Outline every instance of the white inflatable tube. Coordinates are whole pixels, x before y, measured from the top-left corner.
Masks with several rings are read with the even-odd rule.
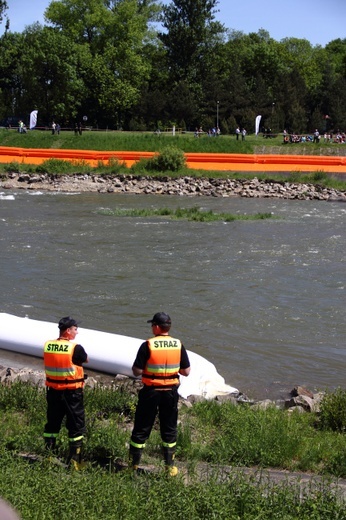
[[[120,374],[133,377],[131,368],[139,347],[143,340],[135,338],[78,327],[77,341],[83,346],[88,354],[89,362],[85,367],[109,374]],[[10,314],[0,313],[0,349],[8,350],[42,358],[43,354],[43,346],[46,341],[57,337],[58,329],[57,324],[25,318],[18,317]],[[191,395],[199,395],[209,399],[219,395],[238,393],[237,389],[225,384],[224,378],[218,373],[214,365],[198,354],[188,351],[191,367],[191,371],[188,377],[180,376],[181,384],[179,388],[179,393],[184,399]]]

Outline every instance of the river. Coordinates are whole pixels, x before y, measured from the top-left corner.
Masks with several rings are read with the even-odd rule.
[[[278,199],[257,199],[82,193],[48,193],[6,190],[0,194],[1,289],[0,312],[57,323],[61,316],[71,315],[82,322],[83,327],[143,338],[152,332],[146,321],[157,311],[164,310],[172,316],[172,333],[181,338],[185,346],[210,360],[228,383],[254,398],[279,398],[299,383],[314,391],[344,385],[345,356],[346,274],[346,205],[338,202],[291,201]],[[103,214],[105,209],[167,207],[194,207],[206,210],[244,214],[271,211],[274,218],[269,220],[199,223],[160,217],[116,217]],[[0,363],[6,365],[15,358],[2,350]],[[26,358],[16,355],[15,362],[28,364]]]

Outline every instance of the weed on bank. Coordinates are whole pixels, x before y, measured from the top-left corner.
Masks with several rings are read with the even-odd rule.
[[[88,432],[84,450],[87,466],[85,472],[73,472],[63,465],[68,449],[68,441],[65,428],[59,437],[57,459],[52,460],[45,454],[42,435],[46,412],[45,389],[25,383],[15,383],[10,386],[0,385],[0,495],[11,503],[26,520],[71,520],[82,515],[89,520],[122,518],[130,520],[150,516],[151,520],[158,520],[170,515],[176,518],[208,519],[257,518],[341,519],[346,517],[346,505],[328,480],[333,477],[346,477],[346,442],[343,430],[346,418],[340,409],[345,402],[345,392],[328,393],[320,415],[288,412],[273,405],[264,411],[248,404],[236,405],[230,402],[204,401],[188,407],[181,401],[177,459],[180,472],[177,478],[169,478],[162,469],[159,430],[156,426],[143,454],[143,463],[150,471],[136,476],[126,468],[128,446],[137,396],[130,379],[127,384],[108,387],[100,386],[85,389],[85,401]],[[270,468],[311,472],[325,477],[311,482],[303,492],[299,483],[275,484],[264,477],[258,478],[258,472]],[[258,467],[257,475],[247,476],[236,468]],[[123,463],[120,468],[117,463],[120,459]],[[337,416],[337,429],[334,421]]]
[[[97,468],[91,468],[82,473],[71,473],[62,468],[52,466],[46,461],[34,465],[7,455],[0,455],[1,471],[1,493],[20,514],[23,520],[72,520],[76,518],[84,518],[90,520],[139,520],[144,517],[153,520],[160,520],[171,517],[180,520],[206,520],[215,519],[219,520],[273,518],[284,520],[294,519],[305,520],[317,519],[340,520],[345,518],[346,507],[327,484],[320,484],[306,489],[303,493],[299,485],[288,484],[282,485],[272,485],[267,481],[258,482],[241,475],[230,475],[224,482],[217,478],[217,474],[210,474],[207,481],[202,481],[198,478],[187,480],[180,475],[175,478],[169,478],[162,473],[135,476],[126,472],[112,474]]]
[[[284,144],[282,133],[271,139],[263,138],[262,134],[248,134],[245,140],[236,141],[236,135],[223,135],[212,137],[205,133],[198,138],[195,137],[193,132],[177,133],[174,136],[172,132],[161,132],[159,135],[155,132],[101,131],[84,130],[82,135],[75,135],[74,131],[69,129],[64,130],[58,135],[52,135],[50,130],[48,131],[35,129],[24,134],[18,133],[17,129],[0,129],[0,146],[6,146],[22,148],[38,148],[96,150],[144,151],[159,152],[168,146],[174,146],[186,153],[235,153],[248,154],[257,153],[307,155],[345,155],[345,145],[338,143],[326,143],[321,140],[320,144],[306,143]]]

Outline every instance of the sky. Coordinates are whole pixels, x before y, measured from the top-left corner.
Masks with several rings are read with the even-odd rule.
[[[233,29],[241,31],[246,34],[263,29],[269,32],[270,36],[278,41],[287,37],[305,38],[313,45],[320,45],[324,46],[329,42],[337,38],[346,39],[346,0],[219,0],[217,7],[219,11],[216,15],[216,19],[222,23],[228,29]],[[22,32],[26,26],[38,21],[44,25],[43,15],[51,0],[7,0],[9,8],[7,12],[10,19],[10,31],[15,32]],[[4,23],[0,27],[0,35],[4,30]],[[168,4],[168,0],[162,2]]]

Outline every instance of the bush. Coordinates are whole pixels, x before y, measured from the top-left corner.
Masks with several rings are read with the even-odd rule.
[[[346,390],[342,390],[340,387],[336,391],[332,392],[327,392],[324,397],[321,403],[320,418],[320,424],[323,429],[329,429],[333,431],[342,432],[346,432]]]
[[[5,172],[10,173],[20,173],[20,166],[19,162],[15,161],[12,162],[7,164],[5,164],[4,168]]]
[[[161,171],[170,171],[174,172],[178,171],[182,169],[186,166],[186,161],[185,156],[183,151],[173,146],[169,146],[164,148],[160,154],[156,155],[146,163],[146,169],[150,170]]]
[[[57,174],[64,175],[73,173],[77,171],[85,173],[89,173],[92,171],[92,167],[84,160],[72,161],[52,158],[45,161],[40,165],[36,167],[36,172],[38,173]]]
[[[328,175],[326,172],[322,171],[317,171],[313,173],[312,178],[313,181],[325,181],[328,179]]]
[[[100,174],[101,175],[117,175],[127,169],[126,164],[127,163],[121,162],[116,158],[112,157],[110,157],[106,164],[102,161],[99,161],[97,167],[95,168],[95,172]]]
[[[52,174],[69,173],[71,170],[71,162],[69,161],[52,158],[42,162],[43,163],[36,167],[36,172],[39,173],[47,173]]]

